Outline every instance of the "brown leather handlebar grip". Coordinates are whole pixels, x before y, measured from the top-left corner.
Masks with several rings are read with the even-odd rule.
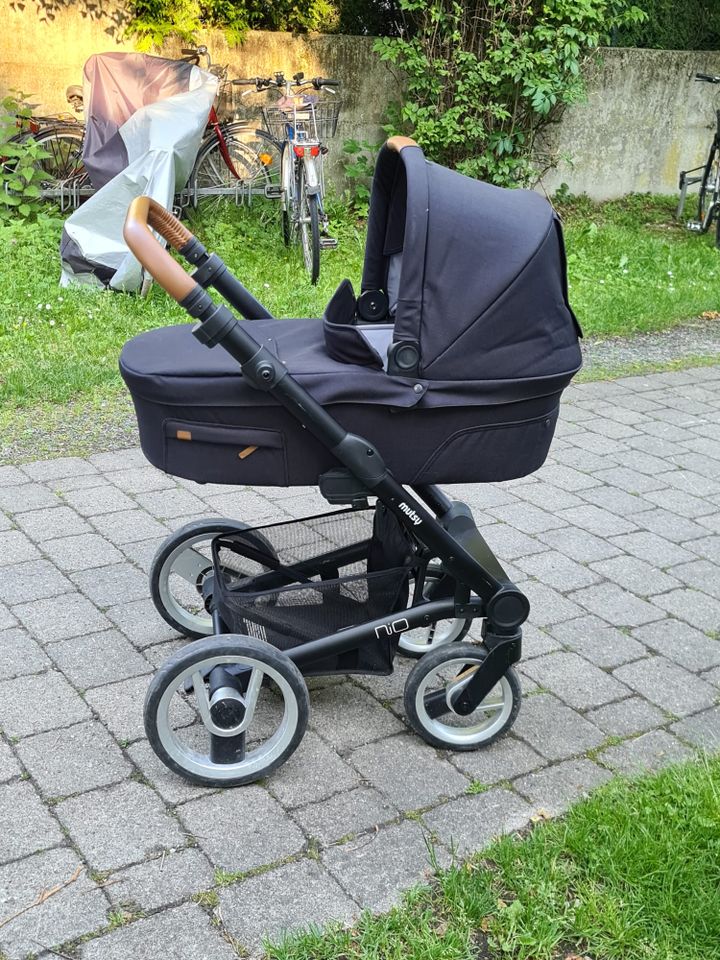
[[[411,138],[404,136],[397,135],[388,139],[386,145],[390,149],[400,153],[405,147],[418,147],[418,144]]]
[[[193,239],[193,235],[173,215],[150,197],[143,196],[133,199],[129,207],[123,230],[124,239],[131,251],[141,264],[162,287],[177,301],[183,301],[198,285],[160,244],[151,232],[151,227],[175,249],[179,249]]]

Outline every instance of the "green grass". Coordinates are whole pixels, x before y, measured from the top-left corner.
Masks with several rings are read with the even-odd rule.
[[[402,906],[381,917],[364,916],[352,930],[312,931],[267,948],[273,960],[511,960],[546,960],[578,956],[601,960],[708,960],[720,956],[720,757],[669,769],[656,776],[633,782],[615,780],[570,811],[566,818],[537,825],[525,838],[505,837],[472,860],[440,873],[432,887],[413,890]]]
[[[33,411],[42,403],[63,404],[80,397],[97,404],[122,390],[116,360],[124,342],[136,333],[163,324],[187,321],[187,315],[155,285],[146,301],[134,296],[83,288],[59,289],[58,245],[62,225],[60,219],[45,218],[40,224],[0,226],[0,400],[7,410],[25,407]],[[664,328],[718,307],[717,292],[720,285],[720,253],[713,248],[712,238],[690,235],[672,222],[672,201],[668,198],[633,197],[600,205],[578,198],[564,206],[572,301],[587,335],[606,337]],[[319,316],[338,282],[347,275],[358,285],[362,267],[364,232],[337,203],[332,210],[333,229],[340,238],[339,250],[323,252],[320,284],[312,288],[304,271],[299,248],[285,249],[280,238],[277,204],[256,202],[251,209],[227,207],[216,217],[193,221],[189,225],[210,248],[216,250],[250,289],[278,316]]]
[[[602,337],[626,336],[669,328],[704,312],[717,310],[720,285],[720,251],[714,247],[714,229],[705,236],[692,235],[674,220],[675,198],[633,195],[599,205],[579,197],[561,207],[565,228],[571,303],[587,336]]]

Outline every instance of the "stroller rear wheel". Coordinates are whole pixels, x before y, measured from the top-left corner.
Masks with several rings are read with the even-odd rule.
[[[406,715],[413,729],[429,743],[436,747],[464,751],[491,743],[512,726],[520,708],[521,696],[520,681],[511,667],[470,715],[462,716],[452,709],[452,696],[468,684],[487,656],[487,651],[470,644],[461,643],[441,646],[422,657],[412,670],[406,682],[404,697]],[[429,708],[439,692],[444,694],[446,708],[441,712]]]
[[[153,750],[168,768],[194,782],[209,786],[235,786],[259,780],[281,765],[296,749],[306,729],[309,713],[309,698],[306,684],[297,666],[279,650],[254,638],[230,634],[196,640],[163,663],[147,690],[144,712],[145,729]]]
[[[149,575],[151,596],[155,607],[166,622],[181,634],[193,640],[213,634],[212,618],[205,608],[202,593],[203,582],[212,571],[211,542],[216,536],[241,532],[248,530],[248,525],[224,517],[190,522],[171,534],[160,547],[152,562]],[[260,565],[247,560],[247,576],[262,570]],[[267,541],[262,537],[263,548],[268,549]],[[262,535],[255,533],[254,537],[259,539]]]
[[[398,652],[409,658],[416,659],[445,644],[460,640],[466,635],[473,620],[469,619],[454,618],[438,621],[426,627],[420,627],[407,631],[400,636],[398,647]],[[439,568],[435,568],[431,566],[426,573],[423,589],[423,596],[431,600],[433,585],[439,584],[443,576]]]

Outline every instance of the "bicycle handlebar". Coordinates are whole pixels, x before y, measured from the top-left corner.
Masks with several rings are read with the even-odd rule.
[[[720,76],[709,75],[701,73],[696,73],[694,79],[697,81],[702,81],[711,83],[716,84],[720,84]]]
[[[273,77],[265,78],[260,77],[244,78],[236,78],[231,81],[232,84],[237,85],[255,86],[258,92],[272,86],[277,87],[284,87],[287,82],[283,73],[278,71]],[[340,86],[341,81],[335,79],[319,77],[315,77],[310,79],[304,79],[303,74],[299,73],[294,76],[293,81],[290,82],[290,86],[298,88],[305,86],[312,86],[318,90],[324,87],[335,87]]]

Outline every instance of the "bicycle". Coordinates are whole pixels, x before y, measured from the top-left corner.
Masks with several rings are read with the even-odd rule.
[[[324,89],[333,94],[340,81],[319,77],[306,80],[302,72],[295,73],[290,81],[281,72],[276,72],[273,77],[236,80],[238,84],[254,85],[258,93],[273,88],[284,89],[284,95],[274,104],[261,108],[265,129],[255,131],[261,138],[275,147],[280,155],[280,195],[282,207],[282,234],[286,246],[296,242],[299,236],[302,246],[304,263],[313,285],[317,283],[320,270],[320,250],[337,248],[338,241],[327,234],[329,222],[323,203],[325,192],[323,161],[328,151],[325,141],[335,135],[341,105],[339,101],[323,100],[305,92],[309,87],[318,92]]]
[[[682,218],[689,186],[699,184],[697,218],[686,222],[687,230],[698,233],[706,234],[715,220],[716,224],[716,237],[715,246],[720,250],[720,110],[716,110],[716,123],[714,136],[710,146],[708,156],[704,165],[690,170],[680,172],[679,180],[680,196],[677,211],[677,220]],[[697,81],[720,84],[720,76],[696,73],[694,79]]]

